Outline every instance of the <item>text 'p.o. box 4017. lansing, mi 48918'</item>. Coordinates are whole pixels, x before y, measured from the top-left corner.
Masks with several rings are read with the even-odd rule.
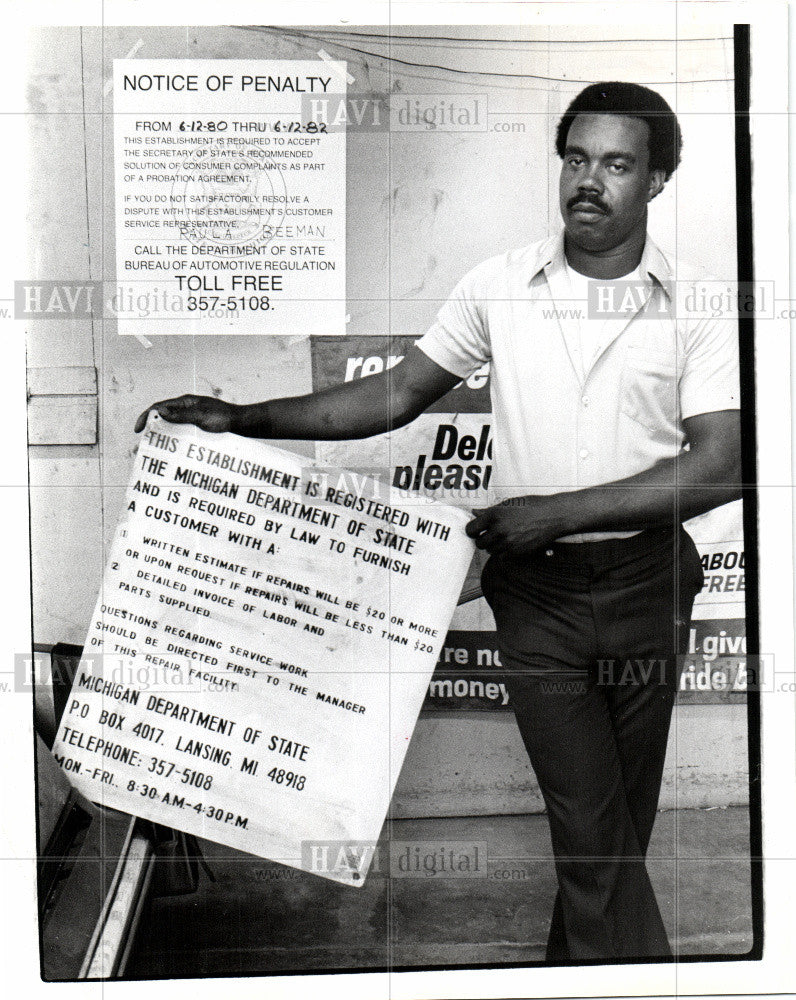
[[[375,479],[325,471],[310,459],[231,434],[211,434],[150,415],[107,563],[103,584],[53,751],[77,789],[94,801],[290,866],[310,870],[313,845],[341,842],[375,843],[472,556],[473,545],[464,532],[467,512],[419,498],[396,497]],[[361,886],[370,861],[362,857],[323,870],[326,878]]]

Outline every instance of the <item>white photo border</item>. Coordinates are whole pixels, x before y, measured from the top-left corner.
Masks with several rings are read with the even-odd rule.
[[[40,982],[37,925],[32,719],[29,698],[0,694],[0,725],[5,737],[3,852],[5,978],[8,986],[31,998],[97,991],[136,996],[142,988],[164,997],[216,998],[220,989],[235,996],[281,998],[295,995],[398,1000],[423,998],[743,995],[792,992],[796,987],[793,958],[793,914],[796,895],[796,698],[762,697],[762,755],[764,940],[762,959],[556,968],[500,968],[438,972],[362,973],[168,981],[50,984]],[[751,114],[755,276],[789,289],[786,137],[788,133],[788,9],[786,3],[441,3],[275,3],[141,2],[110,0],[103,3],[2,3],[6,35],[1,44],[5,135],[6,238],[1,247],[5,265],[0,300],[13,297],[13,279],[19,276],[26,229],[24,199],[20,198],[27,172],[37,167],[20,159],[25,146],[25,31],[35,24],[279,24],[529,24],[662,22],[676,26],[705,17],[712,22],[751,24]],[[772,651],[793,670],[793,552],[790,337],[787,320],[766,322],[756,333],[757,431],[761,651]],[[6,611],[3,677],[13,677],[12,652],[30,648],[30,611],[26,434],[24,323],[3,318],[2,398],[7,432],[3,480],[6,524],[3,606]]]

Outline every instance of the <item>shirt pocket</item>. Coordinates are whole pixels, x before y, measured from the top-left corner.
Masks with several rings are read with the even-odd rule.
[[[627,346],[622,376],[621,397],[620,407],[623,413],[632,420],[644,427],[651,436],[668,441],[679,426],[678,372],[674,347],[657,344],[649,346],[642,343],[633,343]]]

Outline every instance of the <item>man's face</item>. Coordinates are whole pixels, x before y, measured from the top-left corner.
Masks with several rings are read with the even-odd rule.
[[[640,119],[616,115],[578,115],[570,126],[560,178],[560,208],[568,237],[583,250],[598,252],[609,250],[620,245],[639,224],[643,224],[647,203],[663,184],[662,172],[649,173],[649,125]]]

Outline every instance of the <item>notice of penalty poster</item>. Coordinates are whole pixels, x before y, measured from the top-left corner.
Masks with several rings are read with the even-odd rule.
[[[339,335],[345,331],[345,129],[318,119],[318,104],[340,103],[346,87],[345,65],[331,60],[228,60],[122,59],[114,61],[114,171],[115,175],[117,284],[106,302],[109,315],[117,316],[120,334],[316,334]]]

